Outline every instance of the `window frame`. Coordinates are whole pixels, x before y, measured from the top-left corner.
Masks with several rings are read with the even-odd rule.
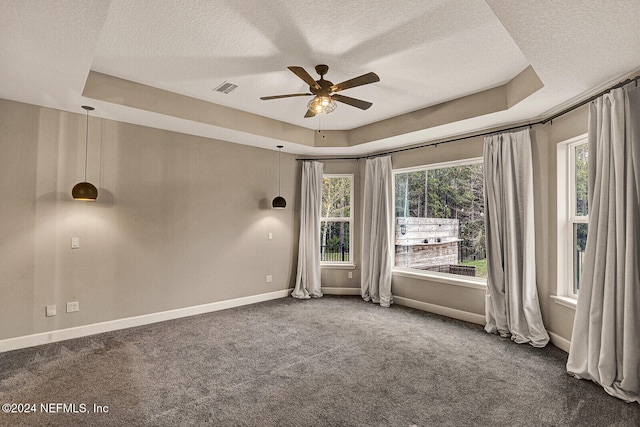
[[[345,222],[349,224],[349,261],[320,261],[321,267],[354,267],[355,265],[353,259],[354,255],[353,251],[354,233],[354,174],[323,174],[323,183],[325,178],[347,178],[350,180],[349,211],[350,215],[348,218],[344,217],[323,217],[321,211],[320,224],[320,228],[317,232],[321,232],[323,222]]]
[[[415,269],[404,267],[396,267],[395,250],[393,252],[393,262],[392,273],[398,276],[432,281],[446,284],[479,289],[486,289],[487,279],[433,271]],[[468,158],[409,167],[393,169],[392,199],[393,203],[392,227],[394,227],[396,218],[395,214],[396,208],[395,204],[396,196],[396,176],[399,174],[448,168],[458,166],[464,166],[484,163],[484,157],[473,157]],[[393,244],[395,248],[395,237]]]
[[[578,292],[574,292],[574,271],[575,267],[574,250],[574,228],[576,224],[588,224],[589,219],[588,215],[578,215],[576,211],[576,176],[575,151],[576,147],[588,144],[588,134],[583,134],[557,144],[557,270],[557,295],[554,299],[561,304],[574,308],[578,297]]]

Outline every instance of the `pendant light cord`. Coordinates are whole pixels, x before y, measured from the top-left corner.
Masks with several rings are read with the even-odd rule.
[[[281,196],[281,174],[280,159],[280,155],[281,149],[279,146],[278,159],[278,176],[279,180],[278,181],[279,187],[278,196]]]
[[[88,153],[88,139],[89,119],[89,111],[87,108],[86,113],[86,123],[85,144],[85,154],[84,175],[84,180],[86,183],[87,179],[87,173]]]

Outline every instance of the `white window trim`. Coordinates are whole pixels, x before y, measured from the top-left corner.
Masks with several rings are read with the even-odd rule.
[[[425,170],[429,170],[440,169],[458,166],[462,166],[483,163],[483,157],[477,157],[471,158],[463,159],[452,161],[436,163],[418,166],[409,167],[398,169],[393,169],[394,181],[395,183],[395,175],[403,173],[413,172]],[[393,189],[394,197],[395,195],[395,185]]]
[[[392,272],[393,276],[415,279],[420,280],[437,282],[445,284],[477,289],[487,290],[486,279],[480,278],[475,278],[459,275],[450,274],[400,267],[393,267]]]
[[[347,222],[349,225],[349,261],[320,261],[321,268],[352,269],[357,268],[353,261],[353,252],[354,230],[353,224],[354,212],[354,174],[323,174],[323,178],[349,178],[351,182],[350,189],[350,216],[348,219],[343,217],[336,218],[332,217],[321,217],[321,223],[325,221],[330,222]]]
[[[396,276],[441,283],[446,284],[479,289],[486,289],[487,284],[487,280],[483,278],[473,278],[460,275],[450,274],[421,270],[399,267],[395,267],[395,250],[393,256],[393,263],[392,274]],[[452,161],[436,163],[425,165],[409,167],[393,170],[392,200],[394,201],[394,213],[395,211],[395,180],[397,174],[427,170],[431,170],[458,166],[462,166],[483,163],[483,156]],[[392,221],[395,222],[395,213],[392,217]]]
[[[325,269],[348,270],[352,270],[356,269],[357,265],[349,262],[343,262],[328,261],[324,262],[321,262],[321,269]]]
[[[558,304],[574,310],[576,309],[577,305],[577,300],[574,298],[563,296],[551,295],[551,298]]]
[[[573,292],[573,223],[588,223],[588,217],[576,216],[575,211],[575,200],[573,196],[575,189],[574,148],[587,142],[588,134],[583,134],[557,144],[557,277],[557,295],[552,296],[555,302],[566,307],[575,309],[575,304],[577,300],[577,294]]]

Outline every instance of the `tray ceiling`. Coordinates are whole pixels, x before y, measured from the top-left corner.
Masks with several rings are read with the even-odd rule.
[[[637,0],[607,2],[574,0],[562,2],[549,0],[515,3],[509,0],[341,1],[173,0],[29,2],[17,0],[3,0],[0,21],[2,48],[0,97],[80,113],[83,103],[96,106],[96,116],[275,149],[280,126],[310,136],[314,130],[334,131],[336,143],[294,142],[284,137],[286,151],[308,154],[356,154],[412,144],[544,116],[640,68],[640,6]],[[366,112],[343,104],[329,115],[305,119],[307,97],[260,101],[260,96],[308,91],[307,85],[285,68],[290,65],[303,66],[317,79],[313,66],[322,63],[330,66],[326,78],[336,83],[372,71],[380,76],[380,82],[344,91],[346,95],[374,103]],[[175,94],[195,101],[182,111],[194,111],[191,116],[128,105],[105,96],[93,98],[86,86],[92,75],[108,76],[158,90],[152,94],[168,99]],[[517,102],[502,109],[479,111],[477,116],[452,115],[452,119],[429,124],[429,114],[443,104],[464,111],[463,97],[502,87],[530,68],[541,84]],[[198,117],[196,110],[205,104],[231,118],[236,110],[245,125],[214,123]],[[398,127],[416,113],[425,124],[354,142],[357,136],[378,129]],[[239,86],[227,95],[213,90],[225,81]]]

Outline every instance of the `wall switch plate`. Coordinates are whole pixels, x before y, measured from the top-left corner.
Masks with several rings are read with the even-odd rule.
[[[266,283],[270,283],[273,282],[273,278],[272,275],[267,275],[266,278]]]
[[[71,248],[74,249],[78,249],[80,246],[80,241],[79,237],[72,237],[71,240]]]
[[[274,233],[270,232],[268,234],[268,240],[272,240],[273,238],[273,234]]]
[[[75,301],[71,302],[67,302],[66,305],[66,309],[67,313],[71,312],[75,312],[79,311],[79,303],[78,301]]]
[[[46,306],[46,316],[49,317],[55,316],[57,314],[56,309],[56,305],[50,305]]]

